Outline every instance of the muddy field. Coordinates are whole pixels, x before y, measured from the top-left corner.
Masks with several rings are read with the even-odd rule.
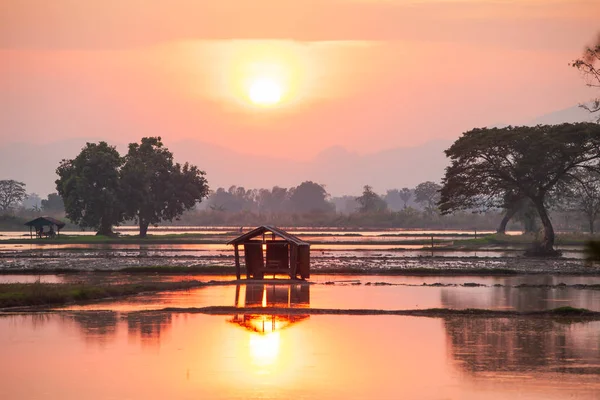
[[[424,252],[408,255],[404,252],[354,251],[311,251],[311,269],[316,272],[338,272],[351,271],[364,273],[424,269],[436,271],[446,271],[509,270],[521,273],[580,274],[600,274],[600,265],[589,263],[581,259],[569,258],[561,258],[549,259],[524,257],[514,253],[509,256],[499,256],[493,257],[479,256],[474,253],[470,256],[446,256]],[[231,251],[188,251],[116,249],[91,249],[38,250],[6,251],[0,253],[0,269],[14,271],[33,269],[72,269],[88,271],[97,270],[118,270],[126,267],[143,266],[213,266],[234,267],[234,258]]]

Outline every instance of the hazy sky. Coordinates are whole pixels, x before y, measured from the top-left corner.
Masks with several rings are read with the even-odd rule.
[[[543,114],[568,107],[593,97],[575,70],[568,66],[596,36],[600,28],[600,0],[218,0],[7,0],[0,2],[0,141],[48,142],[70,138],[100,138],[123,143],[151,135],[161,135],[167,144],[191,138],[255,154],[270,154],[301,160],[313,158],[322,149],[337,145],[362,154],[393,147],[418,145],[437,138],[450,139],[473,127],[501,123],[520,124]],[[267,106],[260,104],[261,96],[281,100]]]

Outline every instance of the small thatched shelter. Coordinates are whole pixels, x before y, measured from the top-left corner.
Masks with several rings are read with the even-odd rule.
[[[310,244],[276,227],[265,225],[254,229],[232,240],[228,244],[234,246],[237,279],[240,279],[241,273],[239,246],[243,244],[247,279],[263,279],[264,275],[288,274],[291,279],[297,279],[299,275],[303,279],[310,278]]]
[[[59,235],[61,230],[66,224],[63,222],[51,217],[43,216],[35,219],[24,224],[30,227],[30,237],[33,238],[33,229],[35,228],[36,237],[51,237],[55,235]],[[50,228],[47,231],[43,228],[48,227]]]

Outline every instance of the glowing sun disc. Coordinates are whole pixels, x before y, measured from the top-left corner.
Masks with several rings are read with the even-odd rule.
[[[249,89],[248,96],[253,103],[259,105],[273,105],[278,103],[281,101],[282,93],[282,88],[278,83],[271,79],[261,78],[263,79],[258,79],[252,82]]]

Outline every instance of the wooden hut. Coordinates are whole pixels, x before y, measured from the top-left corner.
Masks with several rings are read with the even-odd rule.
[[[36,237],[52,237],[60,234],[60,230],[66,225],[65,223],[52,217],[43,216],[35,219],[24,224],[30,227],[30,237],[33,238],[33,229],[35,228]],[[43,230],[46,226],[49,227],[48,231]]]
[[[292,279],[306,279],[310,277],[310,244],[276,227],[264,225],[254,229],[232,240],[228,244],[234,246],[237,279],[241,278],[241,270],[239,250],[239,246],[243,245],[247,279],[263,279],[265,275],[287,274]]]

